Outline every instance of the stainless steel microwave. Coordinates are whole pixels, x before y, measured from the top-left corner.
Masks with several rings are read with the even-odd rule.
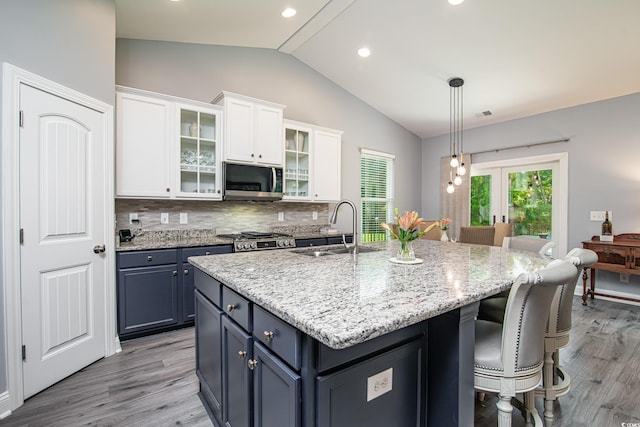
[[[239,200],[272,201],[281,200],[283,195],[283,169],[279,167],[260,166],[223,162],[223,200]]]

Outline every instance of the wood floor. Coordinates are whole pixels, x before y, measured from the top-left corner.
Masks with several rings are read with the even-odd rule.
[[[198,386],[194,371],[194,329],[189,328],[122,343],[122,353],[99,361],[29,399],[10,416],[0,421],[1,427],[26,426],[41,427],[108,426],[212,426],[196,394]],[[584,308],[577,297],[574,304],[573,328],[571,342],[561,353],[562,363],[572,377],[572,389],[568,395],[561,397],[554,410],[556,427],[619,427],[626,423],[640,423],[640,311],[638,307],[597,300]],[[496,426],[495,398],[488,397],[483,403],[476,402],[475,426]],[[524,421],[518,412],[514,412],[513,427],[524,426]],[[541,414],[543,406],[538,398],[537,406]]]

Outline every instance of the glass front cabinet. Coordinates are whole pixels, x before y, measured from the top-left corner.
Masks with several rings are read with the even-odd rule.
[[[220,138],[221,112],[214,109],[196,108],[186,105],[178,105],[177,109],[179,118],[179,146],[178,197],[222,199],[221,178],[221,142]]]
[[[285,122],[285,148],[284,183],[284,198],[291,200],[305,200],[310,198],[311,191],[310,182],[310,167],[311,136],[312,132],[311,129]]]

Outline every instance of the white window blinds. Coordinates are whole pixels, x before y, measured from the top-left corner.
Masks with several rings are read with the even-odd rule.
[[[393,214],[393,167],[394,155],[361,149],[360,163],[361,179],[361,205],[362,242],[371,242],[387,240],[387,232],[380,226],[380,222],[389,222]]]

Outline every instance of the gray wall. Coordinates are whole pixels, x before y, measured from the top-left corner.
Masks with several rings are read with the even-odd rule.
[[[6,62],[91,96],[114,106],[115,44],[115,4],[113,0],[1,0],[0,10],[0,62]],[[5,304],[4,300],[6,284],[2,282],[0,290],[0,371],[0,394],[7,389],[6,355]],[[0,105],[0,121],[2,116]]]
[[[287,118],[344,131],[342,149],[342,196],[358,203],[360,199],[359,160],[359,148],[363,147],[395,154],[396,175],[395,194],[396,205],[401,209],[418,209],[420,205],[420,185],[417,179],[420,175],[420,139],[293,57],[273,50],[119,39],[116,46],[116,84],[207,102],[210,102],[222,89],[287,105],[283,115]],[[339,228],[350,229],[351,214],[340,214]]]
[[[600,223],[589,221],[589,210],[613,210],[613,226],[615,234],[634,232],[640,233],[640,168],[636,163],[640,157],[640,93],[564,109],[525,118],[464,131],[465,151],[471,153],[495,148],[514,146],[566,137],[570,138],[570,142],[481,154],[473,157],[473,163],[568,151],[569,185],[568,208],[568,248],[581,247],[581,242],[600,232]],[[422,148],[422,212],[425,217],[432,217],[439,214],[439,159],[448,155],[448,135],[424,140]],[[598,272],[597,287],[640,294],[640,276],[631,276],[630,284],[620,285],[618,274]]]

